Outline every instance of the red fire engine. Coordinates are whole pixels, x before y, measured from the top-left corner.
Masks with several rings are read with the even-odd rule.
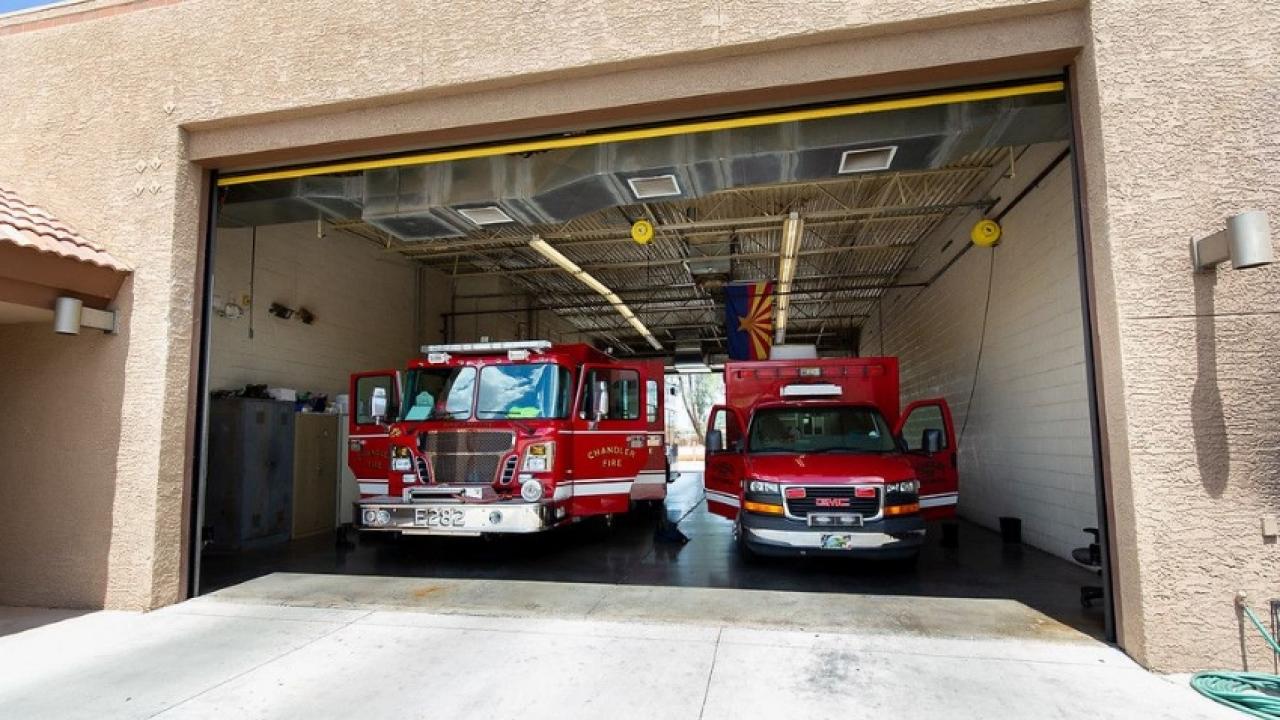
[[[739,547],[746,552],[775,555],[828,554],[914,559],[924,539],[926,519],[954,517],[958,493],[955,436],[948,404],[942,398],[914,402],[899,414],[899,377],[896,357],[784,360],[727,363],[724,369],[726,404],[714,407],[710,415],[704,480],[709,510],[734,521]]]
[[[621,361],[583,344],[556,345],[543,341],[431,345],[404,370],[364,372],[351,376],[348,462],[360,485],[361,496],[357,516],[360,529],[415,534],[471,535],[538,532],[591,516],[626,512],[634,500],[664,500],[669,473],[665,452],[661,361]]]

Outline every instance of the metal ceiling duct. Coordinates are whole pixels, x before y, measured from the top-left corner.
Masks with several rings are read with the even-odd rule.
[[[645,202],[704,196],[724,189],[829,179],[852,173],[933,169],[982,149],[1063,140],[1068,136],[1069,120],[1061,93],[853,115],[575,148],[365,172],[362,219],[406,241],[462,237],[482,227],[516,223],[529,227],[564,222],[605,209]],[[240,192],[260,190],[265,194],[237,204],[238,216],[275,217],[277,223],[313,217],[315,207],[346,218],[362,204],[352,200],[351,188],[285,187],[265,183]],[[249,204],[273,200],[283,205],[268,212]],[[307,178],[303,184],[351,179]]]
[[[362,209],[364,177],[356,175],[341,177],[318,176],[280,181],[245,184],[228,188],[218,215],[218,227],[228,228],[258,226],[316,220],[320,215],[341,219],[360,219]]]
[[[443,202],[447,195],[444,174],[450,171],[450,165],[444,164],[427,165],[366,171],[363,216],[364,221],[403,240],[414,241],[464,236],[467,232],[443,211]]]

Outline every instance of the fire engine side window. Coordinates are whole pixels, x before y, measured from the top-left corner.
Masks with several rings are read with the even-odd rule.
[[[388,416],[393,418],[396,413],[392,405],[394,398],[392,387],[393,379],[389,376],[371,376],[358,378],[356,385],[356,424],[372,424],[375,420],[371,413],[371,401],[375,388],[380,388],[384,390],[388,405]]]
[[[635,370],[615,369],[608,370],[596,369],[589,372],[583,386],[584,395],[580,403],[579,417],[585,419],[590,411],[591,388],[601,380],[607,382],[609,389],[609,411],[604,420],[636,420],[640,418],[640,382],[639,375]]]
[[[942,447],[946,447],[947,442],[945,426],[940,408],[936,405],[923,405],[914,409],[903,424],[902,433],[903,438],[909,450],[921,450],[923,446],[923,437],[926,430],[935,429],[942,432]]]
[[[655,424],[658,420],[659,393],[657,381],[651,379],[646,381],[646,398],[647,422]]]

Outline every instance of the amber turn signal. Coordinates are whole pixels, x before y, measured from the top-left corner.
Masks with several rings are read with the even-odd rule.
[[[893,516],[910,514],[918,512],[920,508],[919,503],[911,503],[899,505],[888,505],[884,507],[884,516]]]
[[[744,510],[761,514],[774,515],[783,515],[783,509],[781,505],[754,502],[752,501],[745,501],[743,505]]]

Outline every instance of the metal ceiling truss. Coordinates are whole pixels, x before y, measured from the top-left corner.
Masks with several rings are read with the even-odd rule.
[[[468,295],[460,285],[458,299],[512,300],[513,308],[449,313],[454,316],[538,311],[555,313],[577,331],[623,354],[649,352],[648,345],[611,305],[529,247],[529,240],[539,236],[618,294],[641,321],[667,346],[695,335],[710,352],[723,351],[723,285],[728,282],[772,280],[776,277],[784,220],[793,211],[804,219],[790,301],[787,338],[834,348],[850,341],[886,289],[912,286],[896,283],[921,241],[950,216],[988,209],[995,201],[987,196],[984,180],[1008,167],[1001,149],[984,150],[938,170],[859,175],[826,181],[734,189],[695,199],[646,203],[610,208],[549,227],[530,227],[514,224],[486,228],[462,239],[388,245],[390,249],[459,280],[502,274],[513,286],[509,292]],[[643,218],[653,223],[656,231],[652,243],[641,247],[629,237],[632,223]],[[555,299],[529,304],[528,297]]]

